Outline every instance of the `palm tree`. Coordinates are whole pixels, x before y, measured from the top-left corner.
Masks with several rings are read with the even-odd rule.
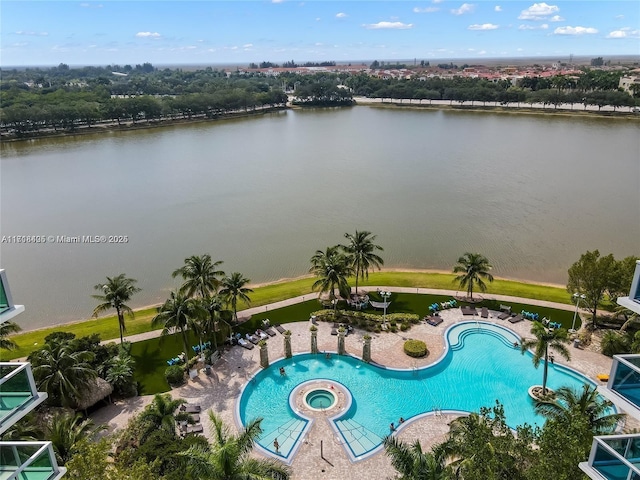
[[[209,315],[200,320],[200,330],[205,334],[213,337],[215,349],[217,350],[217,333],[219,330],[218,326],[220,322],[223,322],[230,326],[225,318],[231,317],[232,313],[228,310],[224,309],[222,299],[219,294],[213,294],[201,299],[202,305]]]
[[[474,284],[477,284],[481,291],[486,291],[486,285],[482,279],[486,279],[490,282],[493,282],[494,278],[489,272],[492,268],[487,258],[480,254],[476,254],[468,252],[458,259],[458,263],[454,266],[453,273],[460,273],[454,280],[458,282],[461,288],[466,288],[468,297],[472,299]]]
[[[15,342],[8,337],[10,334],[15,333],[21,330],[21,328],[15,322],[9,321],[0,324],[0,349],[13,350],[19,346]]]
[[[101,313],[106,311],[112,308],[116,309],[119,325],[121,345],[123,342],[123,334],[126,330],[124,315],[126,313],[133,318],[135,313],[132,310],[125,302],[130,301],[131,297],[142,289],[135,286],[136,280],[131,278],[127,278],[124,273],[114,277],[107,277],[107,283],[95,285],[95,289],[104,292],[104,295],[92,295],[92,297],[102,302],[93,309],[93,316],[96,317]]]
[[[68,412],[56,412],[45,427],[45,438],[51,442],[58,462],[62,466],[70,459],[79,443],[84,440],[90,440],[99,432],[107,429],[107,425],[98,425],[97,427],[91,419],[83,419],[82,415]]]
[[[248,304],[250,303],[250,297],[246,294],[254,292],[253,290],[244,286],[251,281],[238,272],[234,272],[229,276],[225,276],[222,280],[220,294],[226,301],[230,303],[232,307],[235,323],[238,323],[237,310],[237,303],[238,299],[242,300]]]
[[[619,422],[626,415],[619,413],[611,413],[613,405],[610,401],[603,399],[598,393],[596,387],[584,384],[581,391],[567,387],[561,387],[556,390],[555,400],[536,400],[535,405],[535,412],[549,419],[565,419],[570,422],[573,416],[577,414],[586,418],[594,435],[606,435],[612,433]]]
[[[327,291],[334,306],[334,315],[337,308],[337,304],[335,292],[336,286],[342,298],[348,298],[350,294],[350,288],[348,284],[347,278],[353,274],[353,270],[349,264],[347,258],[341,251],[339,246],[327,247],[326,251],[317,250],[310,260],[312,265],[309,271],[319,278],[312,285],[312,290],[319,290],[319,295]]]
[[[180,276],[184,279],[184,283],[180,288],[181,293],[185,293],[188,297],[198,296],[202,298],[206,298],[218,290],[220,283],[219,277],[224,276],[224,272],[216,269],[224,262],[220,261],[213,262],[210,254],[205,254],[201,256],[195,255],[185,259],[185,265],[172,273],[172,277]]]
[[[570,353],[566,346],[569,340],[567,330],[563,328],[555,329],[551,329],[546,327],[540,322],[534,320],[531,331],[535,338],[523,340],[521,344],[521,351],[523,354],[529,349],[534,349],[532,361],[536,369],[542,360],[544,360],[543,386],[543,395],[547,395],[546,387],[548,372],[548,361],[549,349],[554,350],[567,360],[570,360]]]
[[[207,313],[199,303],[191,298],[187,298],[181,291],[172,291],[169,299],[167,299],[160,309],[159,313],[152,319],[152,326],[162,326],[163,328],[161,335],[164,336],[179,330],[182,337],[185,355],[189,358],[189,351],[186,330],[194,327],[199,319],[207,315]]]
[[[257,439],[263,433],[260,424],[262,419],[253,420],[237,435],[232,435],[220,417],[210,410],[209,417],[212,424],[213,443],[209,449],[199,446],[194,446],[180,455],[187,457],[190,478],[218,480],[241,480],[246,479],[265,480],[269,479],[278,480],[288,480],[290,476],[290,468],[276,461],[253,458],[249,456]]]
[[[346,233],[345,236],[350,242],[344,248],[348,255],[349,262],[355,273],[355,293],[358,294],[358,282],[359,278],[363,279],[368,278],[369,269],[374,267],[379,270],[384,263],[383,259],[374,253],[377,250],[383,251],[383,248],[373,243],[376,237],[367,231],[356,231],[354,235]]]
[[[176,435],[176,421],[186,421],[191,417],[185,412],[177,412],[178,408],[187,401],[183,399],[174,399],[168,394],[156,394],[152,402],[145,408],[140,417],[144,426],[143,432],[140,439],[141,443],[152,433],[157,430],[162,430],[174,436]]]
[[[441,451],[429,452],[423,452],[419,440],[417,440],[409,446],[400,441],[396,438],[388,435],[384,440],[384,445],[387,456],[390,457],[392,466],[400,473],[399,480],[443,480],[448,479],[444,456]]]
[[[131,393],[136,393],[135,384],[133,380],[135,365],[135,360],[125,352],[121,351],[120,354],[112,358],[108,363],[108,367],[106,371],[105,380],[110,383],[118,394],[123,395],[127,395]]]
[[[98,375],[90,363],[94,358],[94,353],[87,351],[75,351],[71,342],[55,339],[53,341],[45,343],[42,348],[32,353],[28,358],[32,365],[34,378],[39,389],[46,391],[52,404],[73,407],[82,393]]]

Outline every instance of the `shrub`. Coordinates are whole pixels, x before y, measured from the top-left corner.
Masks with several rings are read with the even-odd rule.
[[[405,331],[409,329],[410,327],[409,323],[405,322],[403,322],[400,327],[401,331]]]
[[[184,381],[184,371],[182,366],[178,365],[174,365],[168,367],[165,371],[165,377],[167,381],[170,385],[181,385]]]
[[[404,344],[404,352],[408,355],[412,357],[418,358],[426,356],[428,352],[427,346],[425,342],[418,340],[407,340]]]

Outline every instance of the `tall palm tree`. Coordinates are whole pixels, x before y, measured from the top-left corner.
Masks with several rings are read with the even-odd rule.
[[[383,248],[373,243],[376,237],[367,231],[356,231],[354,235],[347,233],[344,236],[350,241],[344,248],[348,255],[349,262],[355,273],[355,293],[358,294],[358,282],[359,278],[363,279],[368,278],[369,268],[376,268],[379,270],[384,263],[384,261],[381,257],[374,253],[376,250],[383,251]]]
[[[51,442],[58,462],[62,466],[70,459],[79,443],[84,440],[90,440],[99,432],[107,429],[107,425],[100,425],[96,426],[92,419],[83,419],[81,414],[65,412],[56,412],[45,427],[45,438]]]
[[[554,350],[567,360],[570,360],[570,354],[566,344],[569,342],[567,330],[563,328],[555,329],[548,328],[540,322],[534,320],[531,331],[535,338],[523,340],[521,344],[521,351],[523,354],[529,349],[533,349],[533,356],[532,360],[536,369],[542,360],[544,360],[543,380],[543,396],[547,393],[546,387],[548,372],[548,365],[549,349]]]
[[[217,350],[217,333],[219,330],[218,326],[222,321],[231,328],[227,321],[231,315],[233,315],[231,311],[225,309],[223,305],[223,300],[219,294],[213,294],[201,299],[201,303],[204,309],[208,312],[208,316],[204,317],[200,322],[200,330],[206,335],[213,337],[215,349]]]
[[[205,254],[201,256],[195,255],[185,259],[185,265],[172,273],[172,277],[182,276],[184,282],[180,289],[180,291],[190,297],[197,296],[205,298],[217,291],[220,285],[220,277],[224,276],[224,272],[217,269],[223,262],[219,261],[213,262],[210,254]]]
[[[237,301],[239,299],[249,304],[250,300],[248,293],[253,293],[252,289],[246,287],[244,286],[251,281],[238,272],[234,272],[229,276],[225,276],[222,280],[219,294],[231,304],[235,322],[238,323],[237,310]]]
[[[384,440],[384,446],[387,456],[390,457],[392,466],[397,470],[400,475],[399,480],[444,480],[448,478],[445,460],[442,450],[431,452],[423,452],[419,440],[417,440],[409,446],[400,441],[396,437],[388,436]]]
[[[346,256],[341,251],[340,246],[335,246],[331,247],[327,247],[326,251],[317,250],[310,260],[312,265],[309,271],[319,278],[312,285],[312,290],[319,290],[319,295],[327,291],[334,306],[334,314],[337,309],[337,304],[335,292],[336,286],[342,298],[348,298],[350,294],[350,287],[346,278],[353,274],[353,270],[348,261]]]
[[[596,387],[584,383],[581,391],[564,386],[557,389],[555,399],[551,401],[536,400],[535,405],[535,412],[550,419],[560,418],[571,421],[572,416],[576,414],[585,417],[594,435],[606,435],[612,433],[619,422],[626,415],[619,413],[612,413],[613,404],[609,401],[602,398],[598,393]]]
[[[34,378],[38,387],[48,393],[50,404],[72,407],[76,405],[77,401],[82,393],[98,375],[90,363],[94,358],[94,353],[87,351],[75,351],[71,342],[57,339],[50,342],[45,343],[42,348],[32,353],[28,358],[32,365]]]
[[[114,277],[107,277],[107,283],[103,284],[98,284],[93,287],[97,290],[103,291],[105,295],[92,295],[92,297],[102,302],[93,309],[93,316],[96,317],[101,313],[113,308],[116,310],[119,323],[121,345],[123,342],[123,334],[126,330],[124,315],[125,313],[129,315],[133,318],[135,313],[132,310],[125,302],[130,301],[132,296],[142,290],[135,286],[136,280],[125,276],[125,274],[121,274]]]
[[[467,252],[458,259],[458,263],[454,266],[453,273],[460,274],[453,280],[459,282],[460,288],[466,288],[468,297],[473,298],[473,289],[475,284],[479,287],[481,291],[486,291],[486,285],[482,279],[486,279],[490,282],[493,282],[494,278],[489,272],[492,268],[487,258],[480,254]]]
[[[290,469],[285,465],[276,461],[253,458],[249,456],[257,439],[262,434],[261,419],[252,420],[238,435],[232,435],[220,417],[210,410],[209,415],[212,426],[213,441],[211,447],[207,449],[200,446],[194,446],[180,455],[187,457],[189,478],[201,480],[242,480],[246,479],[265,480],[288,480],[290,476]]]
[[[15,343],[16,342],[7,337],[11,334],[22,330],[15,322],[9,321],[0,324],[0,349],[13,350],[19,346]]]
[[[176,421],[187,421],[189,418],[189,414],[182,412],[178,412],[179,407],[186,402],[184,399],[173,399],[170,394],[156,394],[151,402],[141,414],[140,418],[144,426],[140,441],[142,444],[147,437],[156,430],[163,430],[171,435],[176,435]]]
[[[189,358],[189,350],[186,332],[189,328],[193,328],[199,319],[206,316],[207,312],[203,308],[195,299],[187,298],[184,293],[177,291],[172,291],[169,297],[161,307],[159,312],[152,320],[152,326],[163,326],[161,334],[163,336],[180,331],[182,338],[185,355]]]

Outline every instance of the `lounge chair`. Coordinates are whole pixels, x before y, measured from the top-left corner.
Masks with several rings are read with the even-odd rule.
[[[268,328],[264,330],[270,337],[276,336],[276,331],[272,329],[274,328],[268,327],[270,328]]]
[[[338,328],[336,327],[332,327],[331,334],[332,335],[336,335],[337,337],[338,333]]]
[[[245,336],[246,340],[247,340],[254,344],[257,344],[260,340],[257,336],[248,334],[245,334]]]
[[[511,317],[511,314],[507,312],[502,312],[504,313],[499,314],[497,318],[501,320],[505,320]]]
[[[200,421],[200,415],[198,414],[191,414],[190,416],[190,420],[195,423],[199,423]]]
[[[239,340],[238,338],[238,344],[244,348],[250,350],[254,348],[254,345],[244,339],[240,338]]]
[[[476,309],[475,307],[471,307],[467,306],[465,307],[461,307],[462,314],[466,316],[469,315],[476,315],[477,313]]]
[[[519,314],[515,316],[510,318],[509,319],[508,321],[513,324],[517,323],[524,320],[523,316]]]
[[[443,319],[439,316],[429,316],[426,321],[429,325],[436,326],[442,323],[443,321]]]
[[[481,312],[481,318],[488,318],[489,314],[488,309],[487,307],[482,307]]]
[[[265,340],[269,338],[269,335],[265,332],[262,330],[258,329],[255,333],[255,336],[259,337],[261,340]]]
[[[274,328],[280,333],[282,334],[287,330],[280,325],[281,324],[276,324],[278,325],[274,325]]]
[[[179,407],[181,411],[186,413],[193,414],[200,413],[201,411],[201,405],[183,404]]]
[[[203,426],[200,424],[196,424],[198,425],[191,425],[187,427],[186,433],[199,433],[203,432]]]

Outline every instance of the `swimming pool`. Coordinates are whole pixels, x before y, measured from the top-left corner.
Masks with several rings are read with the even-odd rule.
[[[532,401],[526,392],[531,385],[542,383],[542,368],[534,369],[529,352],[524,355],[512,344],[520,338],[508,329],[493,324],[478,322],[464,322],[450,327],[445,334],[445,351],[436,364],[421,369],[399,370],[369,365],[354,357],[334,355],[327,359],[324,355],[303,354],[277,361],[270,367],[257,373],[252,381],[246,385],[237,404],[237,417],[244,424],[255,417],[263,417],[262,426],[264,432],[258,443],[261,448],[287,461],[291,460],[311,422],[291,401],[292,392],[301,384],[315,379],[344,387],[350,395],[350,402],[344,409],[332,412],[327,417],[352,460],[361,460],[381,447],[382,440],[389,432],[389,425],[402,417],[407,420],[427,412],[446,410],[476,412],[483,406],[493,406],[497,398],[504,406],[507,422],[512,428],[525,423],[541,425],[545,420],[534,413]],[[575,388],[591,381],[576,372],[558,365],[549,365],[548,387],[555,388],[566,385]],[[280,448],[276,454],[273,442],[277,437]],[[279,375],[279,367],[285,367],[286,376]]]

